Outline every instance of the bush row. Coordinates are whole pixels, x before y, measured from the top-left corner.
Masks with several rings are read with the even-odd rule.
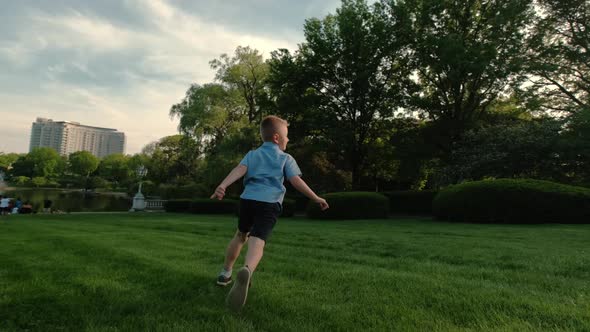
[[[309,201],[307,209],[307,216],[314,219],[357,219],[386,218],[389,214],[389,199],[385,196],[381,194],[372,192],[342,192],[338,193],[333,193],[322,195],[323,198],[326,199],[330,207],[329,210],[321,211],[318,204]]]
[[[202,199],[196,199],[192,200],[186,199],[180,199],[178,200],[169,200],[166,202],[164,207],[167,212],[195,213],[200,214],[213,214],[236,213],[237,209],[237,201],[229,199],[222,200]]]
[[[425,190],[421,191],[397,191],[383,192],[384,195],[389,198],[390,206],[390,212],[396,214],[407,214],[428,215],[432,215],[432,205],[434,198],[437,194],[437,191],[431,190]]]
[[[169,200],[165,203],[164,208],[166,212],[194,213],[195,214],[238,214],[239,206],[239,201],[235,199],[214,200],[202,198],[204,199],[183,199]],[[285,199],[283,203],[283,210],[280,217],[293,217],[295,208],[294,210],[295,203],[293,200]]]
[[[432,214],[439,219],[455,221],[490,223],[590,223],[590,189],[537,180],[519,179],[499,179],[493,180],[469,182],[449,187],[439,192],[429,191],[400,191],[383,193],[365,192],[342,192],[321,195],[329,202],[330,209],[321,212],[318,205],[312,202],[307,203],[306,213],[308,217],[316,219],[358,219],[385,218],[391,213],[416,214]],[[197,200],[171,200],[166,205],[166,210],[170,212],[213,213],[236,213],[238,208],[238,200],[230,200],[218,201],[206,199]],[[298,203],[292,199],[284,199],[282,217],[294,216]]]
[[[492,180],[469,182],[449,187],[439,193],[435,198],[433,204],[433,210],[436,217],[443,220],[488,223],[590,223],[590,189],[560,184],[546,181],[523,179],[499,179]]]

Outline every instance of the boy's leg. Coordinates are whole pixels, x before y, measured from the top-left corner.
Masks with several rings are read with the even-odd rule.
[[[230,242],[226,250],[226,255],[224,265],[224,269],[227,271],[231,271],[235,262],[239,256],[240,252],[248,237],[248,233],[242,233],[241,231],[237,230],[234,237]]]
[[[245,265],[249,268],[250,272],[254,272],[262,257],[265,244],[265,241],[257,237],[251,236],[248,240],[248,249],[247,254],[245,260]]]
[[[236,282],[228,294],[226,301],[230,309],[234,311],[240,311],[246,302],[249,286],[250,288],[252,274],[261,260],[265,244],[264,240],[254,236],[250,236],[248,240],[248,250],[245,261],[245,266],[238,271]]]

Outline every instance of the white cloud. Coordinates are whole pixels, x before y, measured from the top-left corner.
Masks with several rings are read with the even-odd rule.
[[[0,62],[9,63],[13,70],[12,77],[29,77],[30,88],[20,93],[0,91],[0,114],[10,128],[3,125],[0,137],[0,152],[27,152],[31,124],[37,116],[79,122],[84,124],[115,128],[127,134],[127,153],[136,153],[146,144],[167,135],[175,134],[177,123],[168,117],[170,106],[180,100],[191,83],[205,83],[213,80],[214,73],[209,67],[209,61],[223,53],[232,53],[238,45],[251,46],[267,54],[278,48],[296,49],[299,36],[295,32],[292,38],[284,39],[262,37],[253,33],[232,31],[223,26],[201,19],[197,13],[187,13],[161,0],[142,1],[136,0],[124,2],[135,9],[150,24],[150,29],[136,29],[75,9],[63,10],[57,14],[31,8],[18,31],[16,43],[3,42],[0,34]],[[0,78],[0,85],[10,86],[9,78]],[[51,58],[47,55],[60,51]]]

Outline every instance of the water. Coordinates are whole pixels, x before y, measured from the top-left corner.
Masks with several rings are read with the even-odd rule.
[[[123,194],[85,194],[80,191],[53,189],[8,189],[3,192],[4,195],[14,199],[20,197],[23,202],[30,201],[33,206],[33,211],[42,211],[44,199],[48,199],[52,201],[52,210],[59,210],[65,212],[99,212],[128,211],[132,205],[132,199]]]

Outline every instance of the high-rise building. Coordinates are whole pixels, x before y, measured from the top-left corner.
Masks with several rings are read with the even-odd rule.
[[[54,149],[61,155],[68,155],[74,152],[85,150],[100,158],[115,153],[125,153],[125,136],[123,132],[119,132],[115,129],[86,126],[76,122],[62,121],[54,121],[50,119],[38,118],[32,125],[30,144],[30,152],[33,148],[40,147],[50,147]]]

